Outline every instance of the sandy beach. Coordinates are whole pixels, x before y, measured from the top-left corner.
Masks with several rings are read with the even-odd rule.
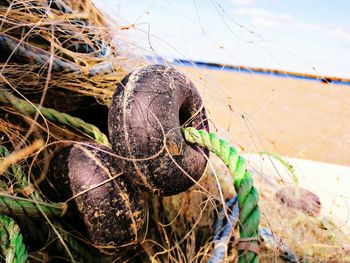
[[[281,185],[287,185],[291,182],[290,177],[285,168],[277,161],[255,154],[262,151],[277,153],[283,156],[295,168],[300,186],[310,190],[321,199],[321,216],[327,218],[333,218],[339,227],[347,233],[350,233],[349,209],[350,205],[350,194],[347,187],[350,183],[350,87],[345,85],[324,84],[320,82],[262,75],[213,70],[198,68],[181,67],[180,69],[184,72],[193,80],[203,96],[211,120],[218,132],[232,143],[244,149],[246,159],[250,168],[255,171],[255,177],[258,189],[262,186],[258,176],[267,176],[277,182],[276,189],[279,181],[285,182]]]
[[[244,148],[245,151],[252,152],[270,151],[290,157],[308,159],[350,166],[350,87],[345,85],[324,84],[320,82],[290,78],[276,77],[264,75],[212,70],[202,68],[178,67],[192,79],[202,95],[211,119],[220,133],[232,142]]]

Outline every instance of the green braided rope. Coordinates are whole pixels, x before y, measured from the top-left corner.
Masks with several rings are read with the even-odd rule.
[[[0,192],[0,214],[5,214],[13,216],[21,216],[38,217],[42,217],[42,213],[49,217],[60,217],[64,215],[67,209],[67,203],[47,203],[39,201],[35,202],[35,201],[27,198],[23,198],[6,194]]]
[[[51,121],[56,122],[60,124],[67,125],[78,129],[82,131],[86,134],[93,138],[97,142],[110,146],[107,136],[103,133],[95,126],[91,124],[87,123],[80,119],[69,115],[68,114],[59,112],[53,109],[42,107],[38,106],[40,105],[32,104],[24,100],[18,98],[12,95],[3,89],[0,93],[0,102],[6,104],[10,104],[16,109],[23,114],[34,116],[37,112],[37,108],[41,108],[40,109],[41,114]]]
[[[15,222],[14,220],[4,215],[0,215],[0,247],[1,253],[4,258],[6,263],[22,263],[26,262],[28,256],[23,242],[23,238],[20,232],[19,226]]]
[[[28,178],[22,168],[21,165],[15,164],[14,164],[10,166],[10,167],[4,174],[6,175],[8,179],[12,181],[16,181],[16,183],[14,183],[14,189],[17,193],[21,193],[27,186],[28,188]],[[10,153],[6,146],[0,145],[0,161],[8,157]]]
[[[31,199],[27,198],[23,198],[12,195],[10,195],[5,192],[0,192],[0,213],[19,216],[23,215],[27,215],[31,217],[41,217],[43,212],[49,217],[54,217],[63,216],[67,209],[67,203],[48,203],[44,201],[44,200],[36,190],[29,195]],[[5,173],[10,180],[16,180],[16,183],[14,189],[17,193],[21,193],[23,189],[29,187],[29,183],[28,178],[21,166],[17,164],[13,164]],[[6,147],[0,144],[0,160],[7,157],[10,153]]]
[[[0,160],[1,160],[7,157],[10,153],[6,147],[2,146],[0,146]],[[4,181],[0,180],[0,192],[1,190],[6,191],[8,187],[6,183]],[[7,173],[6,171],[5,174]]]
[[[249,243],[256,243],[259,236],[258,228],[260,221],[260,210],[258,206],[258,202],[259,196],[253,184],[253,180],[251,175],[247,170],[245,160],[240,156],[238,154],[236,149],[228,144],[225,140],[219,138],[213,133],[209,133],[204,130],[198,130],[192,127],[182,129],[185,138],[188,142],[197,144],[208,149],[210,151],[216,154],[228,167],[234,179],[234,186],[237,193],[240,213],[239,217],[240,223],[240,239],[251,239]],[[243,263],[248,262],[258,262],[258,255],[251,251],[240,250],[239,253],[239,262]]]
[[[1,145],[0,146],[0,156],[1,158],[5,158],[9,156],[10,154],[10,153],[6,147]]]
[[[3,174],[5,174],[7,178],[11,180],[11,182],[15,181],[17,182],[13,184],[13,190],[17,193],[23,194],[21,193],[23,193],[25,189],[27,189],[33,192],[28,195],[29,196],[34,200],[45,202],[41,195],[31,186],[33,185],[29,185],[29,181],[28,178],[21,165],[17,164],[14,164],[10,166],[10,168]],[[0,145],[0,161],[10,155],[10,153],[6,147],[2,145]],[[7,187],[4,187],[5,184],[0,186],[2,191],[3,190],[7,191]]]

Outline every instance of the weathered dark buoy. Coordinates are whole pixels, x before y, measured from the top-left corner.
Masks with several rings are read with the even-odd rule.
[[[130,183],[121,172],[118,166],[117,160],[110,153],[111,149],[107,147],[91,143],[87,145],[76,144],[62,149],[52,159],[47,177],[47,181],[52,187],[46,189],[45,194],[55,201],[64,201],[75,196],[69,203],[75,212],[78,218],[78,227],[82,228],[81,232],[85,236],[87,236],[93,245],[102,251],[117,251],[117,247],[125,247],[135,245],[139,240],[143,238],[146,218],[148,214],[147,205],[142,192]]]
[[[113,150],[120,156],[125,157],[123,170],[132,182],[147,190],[160,195],[171,195],[184,191],[193,185],[202,175],[205,169],[207,162],[208,151],[197,146],[188,144],[184,139],[181,130],[181,126],[190,126],[200,129],[208,129],[208,123],[206,113],[200,96],[193,83],[181,73],[171,67],[160,65],[150,65],[139,68],[130,74],[118,85],[109,110],[108,127]]]

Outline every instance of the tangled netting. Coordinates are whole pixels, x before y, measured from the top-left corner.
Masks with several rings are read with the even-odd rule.
[[[49,257],[58,257],[81,262],[110,262],[116,259],[129,259],[135,250],[142,256],[149,248],[138,246],[130,252],[120,252],[117,257],[103,254],[90,244],[88,239],[77,232],[66,218],[71,213],[66,202],[52,202],[41,192],[39,185],[44,181],[50,158],[62,146],[61,141],[79,142],[84,141],[91,141],[110,146],[104,127],[93,115],[98,114],[103,117],[117,85],[126,74],[145,61],[134,56],[131,49],[120,45],[115,31],[105,17],[88,0],[76,1],[52,0],[23,0],[19,1],[4,0],[0,2],[0,56],[1,76],[0,80],[1,124],[1,192],[0,196],[1,230],[1,253],[7,262],[24,262],[28,259],[40,260]],[[160,239],[156,235],[151,238],[157,243]],[[154,229],[150,233],[155,234]]]
[[[258,248],[256,244],[258,235],[258,229],[260,218],[260,212],[257,205],[258,201],[258,195],[252,183],[252,178],[249,172],[247,172],[243,158],[238,155],[235,148],[229,146],[227,142],[219,138],[213,133],[208,134],[205,130],[197,130],[194,128],[185,128],[183,132],[186,140],[191,143],[196,143],[203,147],[205,147],[219,156],[228,167],[234,178],[234,185],[238,195],[239,215],[241,239],[245,245],[237,247],[240,251],[239,258],[239,262],[258,262]],[[42,215],[49,217],[58,217],[63,216],[66,210],[65,204],[55,204],[45,202],[42,196],[37,192],[31,192],[31,199],[2,195],[0,208],[0,212],[14,216],[40,217]],[[2,253],[8,262],[25,262],[27,255],[21,234],[17,225],[14,220],[6,216],[0,217],[1,227]],[[7,177],[17,181],[17,188],[19,192],[29,187],[27,177],[19,164],[13,164],[7,173]],[[222,231],[221,227],[228,228],[217,241],[222,241],[228,238],[232,229],[232,225],[236,223],[234,213],[237,214],[232,208],[233,214],[223,226],[220,218],[217,223],[218,232]],[[214,249],[210,262],[216,262],[222,260],[225,256],[219,254],[223,246],[219,246]],[[70,237],[66,240],[76,249],[80,259],[84,258],[84,252],[79,250],[79,246]],[[5,146],[0,147],[2,158],[9,157],[9,152]],[[95,259],[93,255],[87,255],[89,261]],[[235,203],[233,199],[233,203],[226,205],[230,208]]]
[[[61,140],[75,142],[92,140],[109,146],[107,136],[89,121],[94,119],[103,124],[94,114],[104,115],[117,85],[125,75],[144,61],[134,56],[131,49],[126,48],[126,44],[121,48],[116,37],[117,23],[108,23],[106,17],[101,14],[89,0],[75,1],[53,0],[0,0],[0,7],[0,128],[1,143],[0,213],[12,217],[1,216],[1,255],[8,262],[23,262],[27,259],[41,260],[49,255],[82,262],[113,261],[108,255],[102,256],[89,243],[84,236],[75,233],[67,221],[58,219],[67,215],[67,203],[52,203],[41,192],[38,186],[44,181],[51,155],[62,147]],[[24,234],[22,239],[18,226]],[[23,241],[28,245],[26,250]]]
[[[199,184],[190,190],[172,197],[163,197],[146,195],[149,211],[145,238],[127,250],[103,251],[79,231],[73,219],[77,215],[71,209],[69,201],[53,201],[40,190],[46,182],[50,159],[66,144],[86,144],[101,145],[109,149],[110,143],[107,136],[107,111],[117,86],[126,75],[139,66],[148,63],[136,56],[125,40],[121,46],[119,37],[123,32],[116,23],[112,23],[96,9],[90,0],[0,0],[0,255],[7,262],[45,261],[108,262],[141,261],[156,262],[209,262],[214,263],[226,261],[257,262],[260,248],[259,236],[271,247],[269,251],[287,261],[297,262],[298,258],[270,229],[260,226],[260,206],[258,192],[254,186],[252,176],[243,157],[229,144],[212,133],[192,128],[183,128],[183,134],[188,143],[206,148],[219,156],[233,176],[227,176],[221,167],[208,167]],[[226,176],[232,179],[228,184]]]
[[[136,62],[129,52],[127,60],[123,55],[119,47],[114,41],[114,30],[110,28],[101,14],[93,5],[91,1],[33,0],[18,1],[2,0],[0,4],[1,23],[0,30],[0,44],[1,52],[0,56],[1,74],[0,85],[4,88],[10,89],[14,87],[33,102],[41,102],[45,105],[60,110],[68,111],[81,106],[82,97],[93,96],[98,102],[108,104],[109,100],[115,89],[115,83],[122,79],[131,68],[135,66]],[[39,100],[45,95],[45,100]]]

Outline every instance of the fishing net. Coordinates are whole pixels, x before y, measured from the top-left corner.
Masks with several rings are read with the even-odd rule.
[[[115,154],[109,152],[110,143],[107,137],[108,108],[118,84],[133,70],[150,63],[145,57],[151,55],[154,61],[169,65],[165,58],[160,58],[157,49],[160,44],[174,51],[171,43],[165,43],[159,35],[150,33],[147,23],[127,23],[115,13],[115,22],[88,0],[71,1],[64,0],[0,0],[0,125],[1,129],[0,162],[0,219],[1,255],[9,262],[24,262],[28,260],[36,262],[74,261],[81,262],[236,262],[240,251],[250,252],[256,249],[240,241],[238,216],[234,212],[238,207],[234,182],[228,168],[216,156],[210,156],[207,168],[201,179],[189,190],[173,196],[163,197],[144,193],[149,212],[145,217],[145,236],[125,248],[115,247],[101,247],[92,242],[79,220],[75,221],[69,202],[55,201],[45,189],[59,190],[59,186],[49,185],[46,176],[50,168],[50,161],[65,145],[80,145],[80,150],[95,144],[107,146],[105,153],[118,158]],[[207,70],[197,66],[187,67],[184,63],[177,61],[177,68],[189,75],[202,95],[204,106],[207,110],[211,130],[225,138],[247,159],[247,169],[252,174],[259,196],[259,206],[262,213],[258,240],[253,240],[260,248],[259,257],[261,262],[310,260],[339,262],[349,260],[350,255],[349,240],[340,222],[320,214],[322,205],[318,196],[299,187],[301,179],[296,169],[276,153],[310,158],[316,151],[320,160],[329,158],[316,148],[303,144],[291,149],[283,138],[271,138],[274,121],[285,118],[289,112],[270,104],[275,98],[286,99],[289,91],[283,85],[293,85],[287,77],[280,87],[270,79],[264,81],[269,88],[262,91],[259,96],[254,96],[262,82],[251,75],[238,75],[222,82],[217,81],[225,72]],[[273,121],[263,124],[254,122],[255,117],[259,118],[259,114],[268,119],[269,112],[278,112]],[[222,20],[232,21],[226,17],[225,9],[218,4],[214,10]],[[350,160],[345,156],[330,160],[342,164]],[[221,85],[230,85],[236,94],[221,89]],[[298,117],[291,116],[291,127]],[[252,91],[247,91],[246,84],[251,85]],[[272,167],[262,169],[267,162]],[[325,91],[324,96],[334,96]],[[334,93],[341,94],[336,87]],[[175,8],[169,2],[167,7]],[[195,4],[199,21],[199,13]]]

